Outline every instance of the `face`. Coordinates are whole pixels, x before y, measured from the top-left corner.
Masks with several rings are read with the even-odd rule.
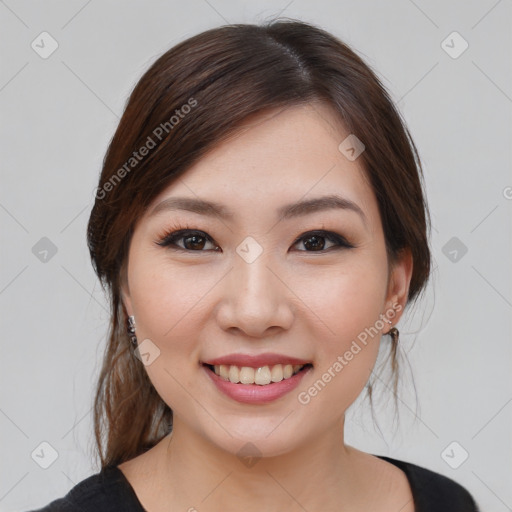
[[[229,452],[236,453],[250,441],[265,456],[277,455],[295,449],[339,428],[345,412],[363,390],[376,360],[381,334],[397,322],[405,302],[411,271],[410,259],[399,260],[393,267],[389,266],[376,198],[364,175],[361,159],[349,160],[337,147],[349,135],[326,105],[313,103],[261,115],[246,122],[237,136],[216,147],[156,197],[134,230],[129,251],[123,297],[128,314],[135,315],[137,336],[142,353],[147,352],[145,370],[159,394],[173,411],[176,425]],[[215,208],[199,202],[215,202]],[[330,201],[315,201],[329,196]]]

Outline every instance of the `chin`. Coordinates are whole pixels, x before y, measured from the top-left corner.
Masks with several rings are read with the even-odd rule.
[[[234,455],[240,459],[242,463],[248,459],[258,459],[263,457],[268,458],[283,455],[292,451],[300,445],[299,441],[294,442],[288,438],[277,436],[273,438],[265,438],[254,436],[246,436],[220,439],[210,439],[214,443],[220,448],[232,455]]]
[[[286,415],[281,414],[277,417],[257,418],[244,417],[238,422],[226,422],[222,424],[226,430],[219,428],[212,432],[207,429],[202,432],[202,436],[210,443],[223,450],[242,459],[246,457],[276,457],[291,452],[307,442],[304,435],[304,430],[293,422],[286,426],[282,423],[287,422]],[[297,437],[300,432],[301,436]]]

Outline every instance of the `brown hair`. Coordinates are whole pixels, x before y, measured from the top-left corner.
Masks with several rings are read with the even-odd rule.
[[[388,94],[373,71],[345,44],[327,32],[307,23],[280,19],[262,25],[240,24],[223,26],[203,32],[182,42],[159,57],[138,82],[131,95],[105,157],[94,204],[88,226],[88,246],[95,271],[109,294],[112,308],[109,336],[97,387],[94,406],[95,439],[102,467],[119,464],[147,451],[172,429],[172,412],[153,387],[142,364],[133,354],[126,328],[128,318],[120,297],[120,284],[134,226],[156,195],[216,145],[232,136],[249,116],[266,111],[320,100],[327,103],[339,116],[345,127],[362,141],[367,149],[360,156],[378,203],[390,263],[395,260],[401,249],[409,248],[413,258],[413,270],[407,303],[415,300],[425,286],[430,272],[430,255],[427,232],[428,210],[422,190],[423,175],[417,151],[406,127]],[[396,391],[397,366],[395,345],[392,360]]]

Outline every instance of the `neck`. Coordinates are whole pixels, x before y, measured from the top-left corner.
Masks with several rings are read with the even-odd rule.
[[[340,504],[350,504],[357,494],[358,485],[353,456],[354,449],[344,445],[343,430],[344,420],[319,438],[314,439],[287,453],[276,456],[251,459],[227,452],[189,429],[177,419],[173,426],[173,433],[161,442],[162,450],[159,458],[161,462],[159,474],[164,475],[162,490],[169,497],[167,502],[183,510],[230,510],[242,504],[245,511],[320,510],[340,510]]]

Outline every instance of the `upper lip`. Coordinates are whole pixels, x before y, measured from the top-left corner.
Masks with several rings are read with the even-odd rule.
[[[310,361],[281,354],[269,353],[265,354],[254,355],[238,354],[231,354],[205,361],[202,363],[209,365],[231,365],[241,367],[250,367],[257,368],[267,366],[271,366],[279,364],[305,365],[310,363]]]

